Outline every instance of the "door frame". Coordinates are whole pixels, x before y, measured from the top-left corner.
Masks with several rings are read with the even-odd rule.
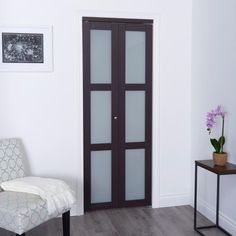
[[[152,145],[152,207],[157,208],[161,206],[160,199],[161,198],[160,189],[160,138],[159,140],[160,134],[160,59],[160,16],[158,12],[124,12],[108,11],[86,10],[77,10],[74,12],[75,16],[75,20],[78,26],[77,31],[77,40],[78,44],[77,49],[79,51],[77,61],[78,61],[76,69],[77,79],[74,81],[75,85],[75,103],[78,109],[76,111],[76,115],[78,119],[77,128],[78,151],[79,159],[78,158],[79,171],[77,179],[78,186],[77,190],[78,202],[81,203],[77,206],[76,211],[79,215],[84,213],[84,166],[83,129],[83,64],[82,49],[83,51],[82,38],[83,33],[82,26],[82,18],[87,16],[113,18],[152,19],[153,21],[153,66],[153,82],[152,89],[153,87],[152,106],[152,121],[152,140],[154,145]]]
[[[152,201],[152,187],[151,189],[152,181],[152,68],[153,64],[152,59],[153,37],[153,20],[146,19],[108,18],[83,17],[83,74],[84,84],[83,88],[84,106],[90,109],[84,109],[84,177],[84,190],[85,198],[84,202],[86,211],[110,208],[123,207],[140,206],[151,205]],[[112,84],[91,84],[90,81],[90,29],[105,29],[112,30],[112,80]],[[91,144],[91,128],[90,95],[92,91],[112,91],[112,112],[111,116],[112,126],[112,139],[111,144]],[[138,31],[146,33],[146,50],[145,59],[146,63],[145,84],[125,84],[125,70],[124,63],[119,64],[120,61],[125,62],[125,32],[128,31]],[[91,151],[112,150],[112,177],[111,181],[112,185],[112,197],[111,202],[91,204]],[[126,91],[139,91],[145,91],[145,142],[135,142],[127,143],[125,140],[125,95]],[[141,148],[145,150],[145,194],[144,199],[136,200],[125,200],[125,150]],[[118,115],[118,120],[112,119]],[[116,138],[118,134],[119,139]],[[119,94],[117,93],[119,89]]]

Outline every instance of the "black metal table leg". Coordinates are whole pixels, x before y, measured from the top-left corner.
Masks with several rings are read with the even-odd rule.
[[[218,228],[219,224],[219,200],[220,194],[219,196],[220,190],[220,176],[221,175],[217,174],[217,189],[216,204],[216,225]]]
[[[195,184],[194,189],[195,187],[194,192],[194,230],[200,234],[200,235],[204,236],[204,234],[199,231],[199,227],[197,227],[197,198],[198,182],[198,166],[196,162],[195,165]]]
[[[198,168],[197,163],[195,163],[195,185],[194,200],[194,229],[197,230],[197,180],[198,176],[197,172]]]

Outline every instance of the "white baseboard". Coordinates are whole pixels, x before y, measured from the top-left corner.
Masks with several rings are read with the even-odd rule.
[[[208,204],[203,200],[199,200],[198,203],[197,207],[198,211],[210,220],[215,223],[216,216],[215,209],[216,208],[214,208]],[[220,226],[221,226],[234,236],[236,236],[236,222],[231,219],[227,216],[221,212],[219,214],[219,222]]]
[[[189,205],[190,203],[190,193],[182,193],[178,194],[166,194],[160,195],[159,202],[160,202],[159,206],[162,207],[181,206],[179,205]]]

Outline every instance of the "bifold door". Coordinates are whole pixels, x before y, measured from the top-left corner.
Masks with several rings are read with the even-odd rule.
[[[101,209],[130,206],[151,205],[151,165],[152,127],[152,20],[146,20],[104,19],[99,18],[83,18],[83,39],[84,107],[84,180],[85,202],[85,210]]]

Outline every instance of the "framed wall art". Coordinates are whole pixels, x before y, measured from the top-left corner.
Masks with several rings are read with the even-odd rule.
[[[17,71],[29,72],[34,71],[40,72],[41,71],[49,72],[53,70],[53,63],[52,40],[52,27],[45,26],[37,27],[16,27],[0,26],[0,71],[12,72]]]

